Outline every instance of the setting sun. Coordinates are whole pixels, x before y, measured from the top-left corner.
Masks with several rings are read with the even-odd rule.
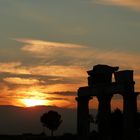
[[[34,99],[22,99],[22,103],[27,107],[30,107],[40,105],[48,105],[48,101],[44,100]]]

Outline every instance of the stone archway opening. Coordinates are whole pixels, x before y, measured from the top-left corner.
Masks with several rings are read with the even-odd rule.
[[[96,131],[97,133],[98,129],[97,123],[96,118],[97,120],[98,107],[99,103],[97,98],[95,95],[91,101],[90,99],[89,106],[89,114],[90,114],[92,118],[91,117],[90,128],[90,133],[95,132]]]
[[[118,140],[123,138],[123,118],[124,120],[123,115],[123,104],[124,106],[123,96],[119,94],[114,94],[111,100],[111,114],[110,121],[111,133],[110,131],[112,139],[118,139]]]
[[[122,95],[118,94],[114,94],[111,101],[111,111],[115,111],[113,110],[118,109],[122,111],[123,113],[123,99]]]

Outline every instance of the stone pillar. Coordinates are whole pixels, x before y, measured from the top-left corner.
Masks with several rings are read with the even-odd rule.
[[[89,109],[88,104],[90,99],[93,99],[89,96],[81,96],[83,97],[78,97],[76,98],[77,102],[77,132],[79,136],[87,137],[89,134],[90,129],[89,114]]]
[[[136,125],[137,121],[136,123],[137,119],[137,93],[133,92],[134,93],[127,93],[123,96],[124,100],[124,110],[123,108],[124,112],[124,135],[125,139],[127,139],[131,140],[136,139],[137,133],[137,127]]]
[[[111,134],[110,118],[111,120],[110,116],[111,118],[111,102],[112,94],[105,94],[103,93],[102,95],[98,95],[97,97],[99,102],[98,113],[97,119],[98,125],[98,130],[100,134],[100,136],[101,136],[103,140],[109,140],[111,137],[110,132]]]
[[[116,83],[117,83],[123,86],[124,93],[123,94],[124,106],[123,104],[124,118],[124,139],[128,139],[131,140],[136,139],[136,122],[137,106],[137,93],[135,93],[134,89],[134,85],[135,83],[133,79],[133,70],[123,70],[125,71],[120,71],[115,73],[115,77]]]

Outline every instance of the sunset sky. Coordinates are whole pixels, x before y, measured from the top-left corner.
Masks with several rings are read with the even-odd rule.
[[[134,69],[134,78],[136,82],[136,90],[140,91],[140,0],[0,0],[0,105],[32,106],[33,105],[52,105],[62,107],[75,107],[76,103],[75,98],[77,89],[81,86],[87,86],[87,70],[92,69],[93,65],[99,64],[106,64],[114,66],[119,66],[120,70],[129,69]],[[115,104],[120,104],[119,98],[115,98]]]

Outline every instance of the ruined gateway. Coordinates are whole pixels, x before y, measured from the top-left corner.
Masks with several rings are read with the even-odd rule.
[[[95,65],[92,70],[88,71],[87,72],[89,76],[88,79],[88,86],[79,88],[78,91],[76,99],[77,103],[77,132],[79,136],[83,137],[87,137],[89,134],[89,119],[88,121],[89,113],[89,109],[88,105],[89,101],[90,100],[96,96],[98,100],[99,104],[98,109],[98,121],[99,121],[98,125],[98,129],[99,133],[103,136],[104,139],[109,139],[110,135],[110,119],[111,107],[110,103],[112,98],[114,94],[120,94],[123,98],[123,113],[124,117],[123,121],[124,131],[124,135],[125,139],[135,139],[136,134],[136,123],[137,103],[137,97],[138,93],[134,91],[134,87],[135,83],[133,79],[133,70],[128,70],[118,71],[120,67],[114,67],[106,65],[102,65],[98,64],[100,65]],[[115,82],[112,82],[112,78],[114,75]]]

